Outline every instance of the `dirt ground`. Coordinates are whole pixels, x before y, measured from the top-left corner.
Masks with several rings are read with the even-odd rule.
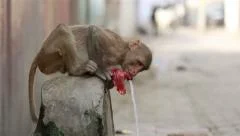
[[[150,70],[139,75],[134,81],[140,126],[140,135],[143,136],[240,136],[240,84],[240,55],[240,34],[228,34],[222,30],[213,30],[202,33],[193,30],[181,29],[175,32],[166,34],[159,37],[143,37],[144,41],[148,43],[154,54],[152,66]],[[130,91],[127,95],[122,96],[112,89],[112,99],[114,114],[115,129],[126,129],[132,131],[130,135],[134,135],[135,128],[133,112],[133,107],[131,102]],[[180,135],[180,133],[188,133],[188,135]]]

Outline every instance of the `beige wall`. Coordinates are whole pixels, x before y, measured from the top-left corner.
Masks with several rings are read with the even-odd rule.
[[[0,114],[0,135],[3,136],[27,136],[31,132],[34,127],[30,120],[28,100],[28,93],[27,89],[28,73],[31,62],[38,51],[40,47],[43,40],[50,31],[54,27],[59,23],[69,23],[69,9],[67,1],[63,0],[51,0],[53,1],[45,0],[0,0],[1,6],[0,11],[1,15],[0,16],[0,36],[1,34],[0,41],[1,41],[0,48]],[[36,88],[37,92],[40,92],[40,84],[43,80],[43,76],[37,76],[37,82],[38,84]],[[62,5],[67,6],[63,9]],[[63,10],[64,14],[59,11]]]

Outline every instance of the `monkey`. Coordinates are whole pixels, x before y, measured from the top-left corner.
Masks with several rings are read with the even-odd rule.
[[[81,76],[85,74],[89,74],[93,75],[99,71],[106,72],[111,70],[109,69],[119,64],[123,70],[130,73],[132,77],[136,76],[139,72],[149,69],[152,61],[152,55],[151,51],[144,43],[139,40],[125,40],[120,36],[114,32],[106,28],[101,27],[94,25],[80,25],[68,26],[63,24],[59,24],[49,35],[44,41],[42,47],[35,57],[31,65],[29,73],[28,87],[29,93],[29,101],[31,117],[33,122],[37,122],[38,119],[35,110],[34,93],[33,89],[34,79],[36,73],[37,67],[42,74],[49,75],[58,72],[62,73],[66,73],[72,76]]]

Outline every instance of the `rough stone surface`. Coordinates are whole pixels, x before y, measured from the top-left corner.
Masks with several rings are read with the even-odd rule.
[[[51,121],[52,121],[62,130],[65,136],[110,136],[114,135],[114,131],[112,115],[111,99],[110,96],[109,91],[104,92],[104,86],[103,82],[99,79],[95,77],[79,77],[61,76],[45,82],[42,87],[42,101],[45,106],[45,115],[43,120],[45,125],[46,124]]]

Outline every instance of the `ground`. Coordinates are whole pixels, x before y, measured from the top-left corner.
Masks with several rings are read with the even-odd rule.
[[[153,63],[151,69],[147,72],[140,74],[134,81],[140,126],[140,136],[166,136],[175,133],[194,133],[197,135],[189,134],[188,136],[240,136],[240,106],[238,105],[240,102],[240,81],[240,51],[240,36],[237,34],[231,34],[227,33],[222,30],[212,30],[205,32],[199,32],[187,29],[181,29],[171,33],[165,34],[159,37],[144,37],[143,39],[148,43],[154,54]],[[112,90],[112,99],[114,114],[115,129],[126,129],[135,132],[133,108],[131,101],[130,92],[124,97]],[[186,136],[184,135],[175,135],[178,136]]]

